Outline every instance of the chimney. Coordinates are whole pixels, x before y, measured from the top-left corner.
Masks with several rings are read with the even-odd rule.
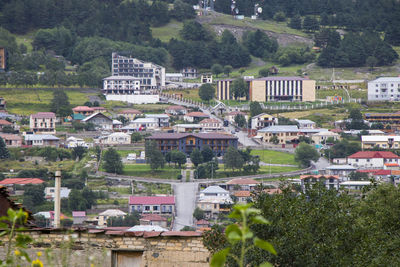
[[[55,174],[55,189],[54,208],[54,228],[60,228],[60,207],[61,203],[60,198],[61,177],[61,171],[56,171]]]

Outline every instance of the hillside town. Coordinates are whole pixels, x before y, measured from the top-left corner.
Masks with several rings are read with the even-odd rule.
[[[264,4],[254,2],[243,11],[242,2],[202,1],[196,4],[178,0],[173,2],[155,1],[151,3],[134,1],[137,11],[128,3],[96,3],[98,9],[133,13],[132,22],[115,14],[109,18],[121,20],[122,30],[108,24],[97,25],[101,20],[96,16],[76,27],[75,15],[50,27],[31,24],[32,37],[6,14],[6,10],[17,10],[13,0],[0,5],[0,22],[7,22],[0,32],[0,266],[323,266],[396,266],[400,264],[396,252],[400,190],[400,81],[398,52],[400,45],[392,28],[384,29],[372,23],[365,32],[356,18],[358,33],[351,33],[348,22],[337,22],[336,14],[288,11],[282,6],[272,12],[266,10]],[[136,16],[141,12],[149,12],[150,20],[141,22]],[[104,38],[104,29],[109,29],[110,39]],[[267,25],[258,25],[272,20],[275,26]]]

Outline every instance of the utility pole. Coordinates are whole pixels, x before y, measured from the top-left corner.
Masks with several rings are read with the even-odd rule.
[[[55,189],[54,208],[54,228],[60,228],[60,204],[61,206],[60,197],[61,179],[61,171],[56,171],[55,174]]]

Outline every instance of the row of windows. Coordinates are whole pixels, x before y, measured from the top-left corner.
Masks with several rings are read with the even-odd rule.
[[[386,92],[386,89],[382,89],[381,88],[382,92]],[[379,89],[376,89],[376,93],[379,93]],[[394,91],[394,89],[392,89],[389,91],[393,93]],[[398,87],[397,92],[400,92],[400,88],[399,89]]]
[[[113,59],[113,64],[118,63],[134,63],[134,60],[132,59]],[[141,64],[132,64],[136,67],[142,67],[145,65]]]
[[[386,87],[388,85],[386,84],[382,83],[384,84],[380,84],[381,86],[382,87]],[[394,87],[395,86],[392,82],[392,84],[390,84],[390,87]],[[379,87],[379,86],[378,82],[376,85],[375,83],[375,87]],[[400,88],[400,84],[397,84],[399,88]]]
[[[36,118],[33,120],[36,122],[39,120]],[[53,120],[54,119],[50,118],[50,122],[53,122]],[[42,120],[44,123],[46,119],[43,118]]]
[[[393,97],[391,98],[395,97],[400,98],[400,95],[390,95],[390,97]],[[381,95],[381,98],[388,98],[388,95]],[[376,95],[375,98],[379,98],[379,95]]]

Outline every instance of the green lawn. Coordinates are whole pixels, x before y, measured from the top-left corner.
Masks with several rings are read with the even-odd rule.
[[[118,154],[123,158],[127,157],[129,153],[130,154],[136,153],[134,154],[139,155],[140,152],[135,150],[117,150]]]
[[[295,165],[299,164],[294,160],[294,154],[270,150],[252,150],[250,155],[257,155],[259,156],[261,161],[266,163],[269,164],[269,163],[274,164],[282,164]]]
[[[172,186],[169,184],[154,183],[138,182],[134,182],[133,191],[134,189],[134,194],[138,194],[145,193],[148,195],[157,194],[173,194]]]
[[[166,166],[163,169],[154,171],[151,170],[149,165],[147,164],[125,164],[124,167],[123,174],[126,175],[142,177],[154,178],[165,179],[177,179],[177,176],[181,173],[181,169],[176,169],[172,167]]]
[[[341,89],[339,90],[316,90],[316,98],[319,99],[326,99],[327,96],[341,96],[342,98],[347,100],[348,98],[348,96],[345,90]],[[366,100],[367,98],[367,90],[348,90],[349,94],[351,98],[360,98]]]
[[[0,172],[8,172],[13,169],[14,173],[15,173],[21,170],[31,170],[41,168],[46,168],[50,171],[62,170],[67,171],[72,171],[74,166],[76,162],[72,160],[66,160],[55,162],[51,162],[51,161],[38,165],[35,164],[35,162],[29,161],[22,161],[22,162],[15,160],[1,160],[0,163]]]
[[[120,194],[131,194],[132,192],[132,191],[131,187],[108,187],[108,191],[111,192],[118,192]]]
[[[183,23],[175,20],[171,20],[168,24],[161,27],[151,27],[152,33],[153,38],[157,38],[161,40],[163,42],[169,42],[170,38],[180,39],[179,32],[183,27]]]
[[[0,88],[0,96],[6,100],[7,104],[7,108],[11,113],[15,113],[21,115],[29,115],[33,113],[40,112],[50,111],[50,106],[53,96],[52,90],[34,89],[6,89]],[[70,103],[74,106],[78,105],[82,105],[89,100],[88,95],[92,95],[87,93],[83,93],[75,90],[70,90],[66,89],[65,91],[69,98]]]
[[[34,33],[29,33],[25,35],[15,35],[16,37],[16,41],[18,45],[23,44],[27,47],[27,52],[31,52],[33,50],[32,46],[33,38]]]

